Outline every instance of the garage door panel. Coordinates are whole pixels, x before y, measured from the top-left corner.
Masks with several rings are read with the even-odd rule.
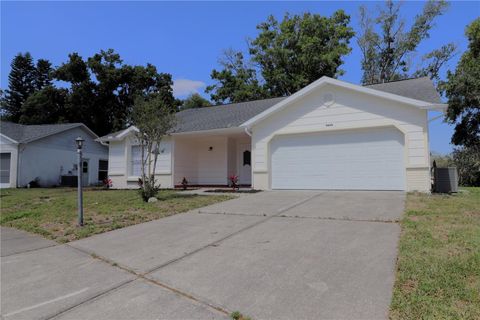
[[[272,189],[331,189],[386,190],[404,190],[405,178],[405,171],[403,161],[403,134],[395,129],[376,129],[374,130],[285,136],[276,138],[272,142],[271,149]]]

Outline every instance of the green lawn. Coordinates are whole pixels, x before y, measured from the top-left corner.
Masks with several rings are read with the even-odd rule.
[[[440,195],[408,194],[406,214],[401,222],[402,232],[400,241],[397,276],[390,313],[390,319],[480,319],[480,188],[464,188],[460,193],[452,195]]]
[[[84,191],[84,218],[85,226],[81,228],[77,227],[77,196],[76,189],[70,188],[55,188],[51,189],[7,189],[1,190],[1,205],[0,224],[36,233],[59,242],[66,242],[90,236],[99,233],[168,216],[232,198],[228,196],[213,196],[183,195],[170,190],[162,190],[158,197],[160,201],[153,203],[146,203],[141,200],[137,190],[112,190],[88,189]]]

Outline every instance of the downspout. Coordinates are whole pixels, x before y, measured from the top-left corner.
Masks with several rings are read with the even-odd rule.
[[[253,165],[253,162],[251,158],[251,187],[252,189],[254,185]],[[251,138],[252,137],[252,133],[247,126],[246,128],[245,126],[244,130],[247,135]],[[250,147],[251,151],[251,156],[253,153],[252,142],[251,140],[253,139],[250,139],[250,143],[251,143]],[[252,158],[254,157],[250,157]]]

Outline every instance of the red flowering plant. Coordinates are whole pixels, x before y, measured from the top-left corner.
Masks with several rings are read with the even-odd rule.
[[[188,188],[188,181],[185,176],[184,178],[183,176],[183,180],[181,181],[182,189],[185,190]]]
[[[112,187],[113,185],[112,180],[109,178],[107,178],[103,180],[103,184],[104,188],[108,189]]]
[[[233,190],[239,189],[238,182],[238,176],[233,174],[229,178],[230,184]]]

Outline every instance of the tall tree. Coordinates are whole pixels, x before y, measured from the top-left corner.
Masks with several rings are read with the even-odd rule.
[[[249,59],[245,59],[241,52],[227,51],[220,63],[223,68],[221,71],[213,70],[211,75],[212,79],[217,81],[214,85],[207,87],[206,92],[210,92],[212,100],[218,103],[235,102],[288,95],[293,93],[323,76],[337,77],[345,72],[339,68],[343,62],[343,57],[350,52],[349,42],[354,34],[353,29],[349,27],[350,17],[341,10],[328,17],[323,17],[317,14],[291,15],[287,13],[279,23],[272,15],[257,26],[259,33],[255,39],[249,41]]]
[[[35,90],[35,83],[36,71],[31,54],[28,52],[24,54],[20,53],[15,56],[11,64],[11,70],[9,76],[9,83],[8,88],[4,93],[1,100],[2,114],[3,112],[5,118],[14,122],[18,122],[21,115],[21,108],[23,104],[27,99]]]
[[[93,130],[100,135],[127,127],[132,123],[132,114],[134,102],[137,96],[146,96],[154,94],[160,96],[168,105],[172,105],[172,112],[177,105],[173,96],[171,75],[164,73],[158,73],[154,65],[148,64],[144,66],[133,66],[124,64],[119,55],[110,49],[96,54],[85,60],[76,53],[71,54],[68,61],[57,68],[54,74],[56,79],[68,82],[70,86],[65,104],[65,109],[70,121],[83,122]]]
[[[448,101],[448,107],[446,115],[446,120],[452,124],[456,124],[454,133],[452,137],[452,143],[456,145],[462,145],[466,147],[471,147],[480,146],[480,18],[476,18],[466,29],[466,35],[469,41],[469,45],[468,49],[462,56],[456,68],[455,72],[448,72],[447,77],[447,82],[443,85]]]
[[[52,86],[52,77],[53,69],[51,63],[47,60],[43,59],[39,59],[37,62],[36,66],[35,75],[34,85],[36,90],[40,90],[48,86]]]
[[[230,49],[225,51],[219,62],[223,69],[219,71],[214,69],[211,74],[211,78],[217,81],[214,85],[207,86],[205,93],[211,93],[211,99],[216,103],[232,103],[255,100],[265,98],[269,96],[268,92],[260,83],[257,77],[256,70],[246,62],[242,53]]]
[[[291,15],[287,13],[280,23],[272,16],[256,27],[261,32],[250,44],[250,52],[253,62],[257,63],[266,86],[271,96],[282,96],[289,95],[299,90],[322,76],[337,77],[345,72],[339,68],[343,63],[343,57],[350,52],[349,41],[354,35],[353,29],[349,27],[350,17],[342,10],[338,10],[330,17],[324,17],[317,14],[305,13],[301,15]]]
[[[420,66],[418,70],[411,71],[412,65],[411,60],[421,42],[429,37],[429,32],[434,25],[434,20],[445,12],[448,4],[443,0],[438,1],[430,0],[425,3],[422,13],[416,16],[410,28],[405,32],[406,24],[400,15],[401,3],[395,3],[391,0],[387,0],[384,7],[379,9],[379,14],[372,18],[364,6],[360,7],[360,23],[361,33],[357,40],[362,53],[362,68],[363,72],[362,83],[368,84],[391,81],[406,78],[413,75],[427,75],[438,80],[438,73],[440,69],[452,56],[456,49],[455,44],[449,44],[426,54],[423,59],[427,66]]]
[[[183,101],[181,106],[181,110],[184,110],[194,108],[198,108],[207,107],[211,106],[211,105],[210,101],[209,101],[201,96],[201,95],[197,93],[194,93],[190,95],[184,100]]]

